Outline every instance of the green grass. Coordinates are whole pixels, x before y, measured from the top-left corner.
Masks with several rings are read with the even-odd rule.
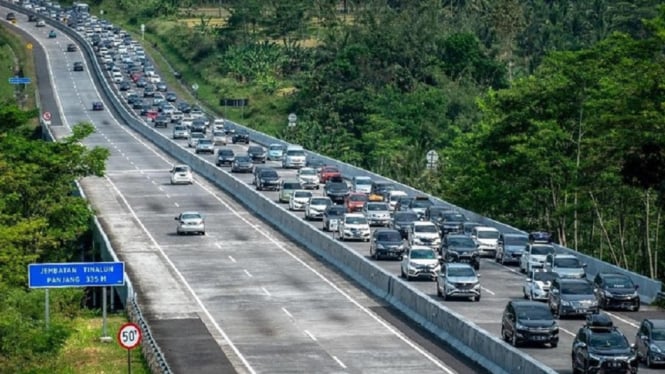
[[[34,60],[31,50],[26,47],[28,42],[22,39],[19,34],[13,31],[11,25],[0,25],[0,100],[4,101],[15,98],[15,86],[8,84],[8,78],[14,75],[13,69],[17,64],[23,68],[24,76],[31,78],[35,83],[36,79]],[[27,98],[23,104],[23,109],[33,109],[36,107],[35,100],[35,84],[31,84],[25,86],[25,94],[27,94]]]

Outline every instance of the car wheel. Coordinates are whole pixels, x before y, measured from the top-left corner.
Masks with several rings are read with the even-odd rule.
[[[500,261],[500,259],[498,253],[495,255],[495,260],[498,264]]]
[[[406,278],[406,275],[402,267],[400,265],[400,275],[402,278]]]
[[[523,289],[523,298],[526,299],[530,299],[530,297]]]
[[[645,364],[647,368],[649,368],[653,367],[653,363],[651,359],[651,356],[649,351],[647,351],[645,356]]]
[[[642,303],[638,302],[632,307],[632,311],[637,312],[640,310],[640,306],[641,304]]]
[[[479,262],[478,264],[477,262],[475,265],[474,263],[474,268],[475,270],[479,270],[480,266]]]
[[[201,231],[203,232],[200,232],[200,235],[205,235],[205,231]]]
[[[504,327],[502,324],[501,331],[501,337],[504,341],[508,342],[509,340],[506,334],[506,332]]]
[[[511,345],[515,346],[513,347],[518,347],[519,343],[517,339],[517,337],[514,331],[511,337]]]
[[[481,295],[479,292],[478,296],[475,297],[475,301],[478,302],[481,300]]]
[[[551,348],[557,348],[558,345],[558,341],[554,341],[550,343]]]
[[[443,295],[443,294],[440,289],[440,286],[438,280],[436,282],[436,286],[437,296],[442,297]]]

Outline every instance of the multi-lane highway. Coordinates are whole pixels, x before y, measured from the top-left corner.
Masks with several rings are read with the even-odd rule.
[[[95,124],[96,133],[85,140],[85,145],[106,147],[111,151],[106,177],[84,179],[82,185],[121,258],[125,260],[140,297],[140,304],[155,330],[179,329],[160,342],[176,372],[220,372],[220,367],[246,372],[363,372],[400,373],[408,371],[458,373],[483,372],[479,368],[452,355],[376,300],[253,216],[232,198],[199,177],[193,185],[175,186],[169,185],[169,170],[174,161],[120,123],[107,111],[91,111],[91,102],[103,100],[89,73],[90,65],[86,63],[85,72],[72,72],[72,62],[85,60],[80,52],[64,52],[69,39],[61,34],[53,40],[47,37],[49,27],[38,29],[20,17],[16,27],[30,33],[44,49],[46,58],[39,67],[51,71],[51,86],[63,126],[52,126],[57,137],[66,136],[74,124],[85,121]],[[175,215],[186,210],[200,211],[205,214],[208,236],[175,236]],[[217,350],[191,352],[191,347],[202,342],[217,343]],[[188,341],[188,336],[202,330],[204,334]],[[178,353],[178,348],[193,355],[187,358]]]

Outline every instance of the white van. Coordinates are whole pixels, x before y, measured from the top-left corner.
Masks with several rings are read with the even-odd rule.
[[[487,226],[477,226],[472,229],[471,236],[476,243],[481,256],[485,256],[495,258],[498,246],[498,241],[500,233],[496,228]]]
[[[395,211],[396,205],[400,198],[404,196],[408,196],[409,195],[405,192],[400,190],[394,190],[389,192],[388,202],[390,207],[391,211]]]
[[[371,191],[372,181],[370,177],[364,176],[354,176],[352,180],[352,188],[354,192],[369,194]]]
[[[286,149],[282,164],[282,168],[300,168],[306,166],[306,155],[303,147],[298,145],[289,145]]]

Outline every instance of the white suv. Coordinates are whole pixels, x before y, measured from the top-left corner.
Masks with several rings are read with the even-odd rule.
[[[414,246],[420,245],[421,246],[426,246],[438,250],[441,244],[441,239],[438,227],[434,223],[425,221],[417,221],[409,228],[408,235],[408,239],[409,245]]]
[[[345,213],[338,227],[338,232],[340,240],[358,240],[369,241],[371,233],[370,227],[366,218],[363,214],[357,213]]]
[[[490,257],[495,258],[498,247],[498,241],[500,233],[496,228],[487,226],[478,226],[473,228],[471,235],[478,247],[479,252],[481,257]]]
[[[175,165],[171,170],[171,184],[193,184],[193,178],[190,167],[186,165]]]
[[[306,166],[306,155],[302,146],[291,145],[287,147],[282,163],[282,168],[300,168]]]

